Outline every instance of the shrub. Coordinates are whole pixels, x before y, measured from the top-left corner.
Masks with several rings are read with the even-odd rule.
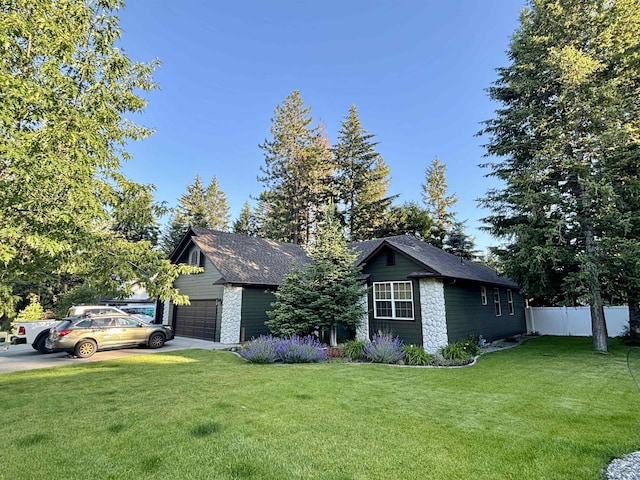
[[[402,349],[404,356],[403,360],[406,365],[419,366],[432,365],[434,357],[430,354],[425,351],[423,347],[411,345],[405,345]]]
[[[450,365],[455,364],[463,364],[470,363],[474,356],[478,355],[481,352],[479,347],[474,341],[458,341],[445,346],[440,349],[439,353],[444,361],[444,364]]]
[[[262,364],[273,363],[279,358],[278,355],[277,345],[279,341],[271,335],[263,335],[246,343],[239,351],[240,356],[249,362]]]
[[[475,340],[471,339],[460,343],[462,343],[462,345],[463,349],[467,352],[473,357],[478,355],[482,352],[478,344]]]
[[[327,352],[316,338],[310,335],[303,337],[296,335],[291,335],[280,340],[276,346],[277,350],[278,358],[285,363],[309,363],[323,361],[327,360]]]
[[[375,334],[371,341],[366,343],[363,348],[364,357],[375,363],[384,363],[391,364],[396,363],[403,358],[402,342],[398,337],[394,337],[388,333],[382,334]]]
[[[364,359],[364,355],[363,350],[365,344],[365,340],[353,340],[347,341],[344,345],[343,352],[345,357],[351,360],[360,360]]]

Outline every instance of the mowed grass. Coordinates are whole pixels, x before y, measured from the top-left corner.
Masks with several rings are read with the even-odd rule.
[[[515,348],[482,356],[477,366],[453,369],[412,368],[334,363],[313,365],[248,365],[231,353],[196,350],[130,357],[126,359],[0,375],[0,479],[332,479],[598,479],[609,460],[640,448],[640,396],[628,371],[626,361],[627,348],[613,340],[609,355],[592,354],[590,339],[541,337]]]

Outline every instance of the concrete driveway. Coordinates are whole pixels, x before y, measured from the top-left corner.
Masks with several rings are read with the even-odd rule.
[[[79,359],[62,352],[47,354],[41,354],[27,344],[15,345],[10,345],[8,349],[0,348],[0,374],[5,373],[64,365],[70,365],[96,361],[124,358],[134,355],[161,353],[172,351],[188,349],[224,349],[230,346],[214,342],[184,337],[176,337],[159,349],[138,348],[138,347],[101,351],[86,359]]]

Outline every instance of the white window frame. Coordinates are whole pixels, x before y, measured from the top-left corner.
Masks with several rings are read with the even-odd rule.
[[[399,320],[410,321],[415,319],[415,305],[413,299],[413,282],[409,281],[393,281],[389,282],[373,282],[373,296],[374,318],[379,319]],[[411,317],[400,317],[396,315],[396,302],[411,302]],[[382,301],[386,301],[391,303],[392,316],[382,316],[378,314],[378,302]],[[401,284],[410,286],[409,288],[403,291],[408,291],[410,298],[395,298],[396,292],[395,286],[401,285]],[[377,298],[378,292],[381,285],[389,286],[390,298]]]
[[[494,288],[494,300],[495,316],[499,318],[502,314],[501,308],[500,293],[499,288],[495,287],[497,288]]]
[[[480,289],[481,299],[481,303],[483,306],[488,304],[488,300],[486,287],[485,286],[481,286]]]
[[[507,289],[508,310],[508,312],[509,316],[514,316],[514,307],[513,294],[511,289]]]

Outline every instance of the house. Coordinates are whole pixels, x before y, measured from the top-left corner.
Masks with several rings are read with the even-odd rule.
[[[422,345],[427,352],[434,353],[442,346],[448,343],[480,336],[489,341],[504,338],[526,332],[524,300],[516,283],[499,275],[488,266],[457,257],[412,236],[403,235],[355,243],[349,245],[360,254],[356,260],[372,289],[368,297],[369,312],[366,335],[378,331],[390,331],[402,338],[405,344]]]
[[[368,312],[356,334],[357,338],[367,338],[376,331],[390,331],[408,344],[422,345],[429,353],[450,342],[480,336],[492,340],[526,332],[524,302],[517,285],[486,266],[459,258],[411,236],[395,236],[350,244],[358,255],[356,263],[362,267],[362,278],[369,286],[367,297]],[[194,264],[203,268],[202,273],[178,277],[175,283],[180,292],[189,295],[191,306],[174,306],[168,301],[158,312],[164,323],[173,326],[177,335],[207,339],[228,344],[234,344],[269,332],[264,323],[275,299],[274,293],[294,266],[302,269],[311,260],[301,246],[238,234],[191,227],[171,256],[171,262]]]

